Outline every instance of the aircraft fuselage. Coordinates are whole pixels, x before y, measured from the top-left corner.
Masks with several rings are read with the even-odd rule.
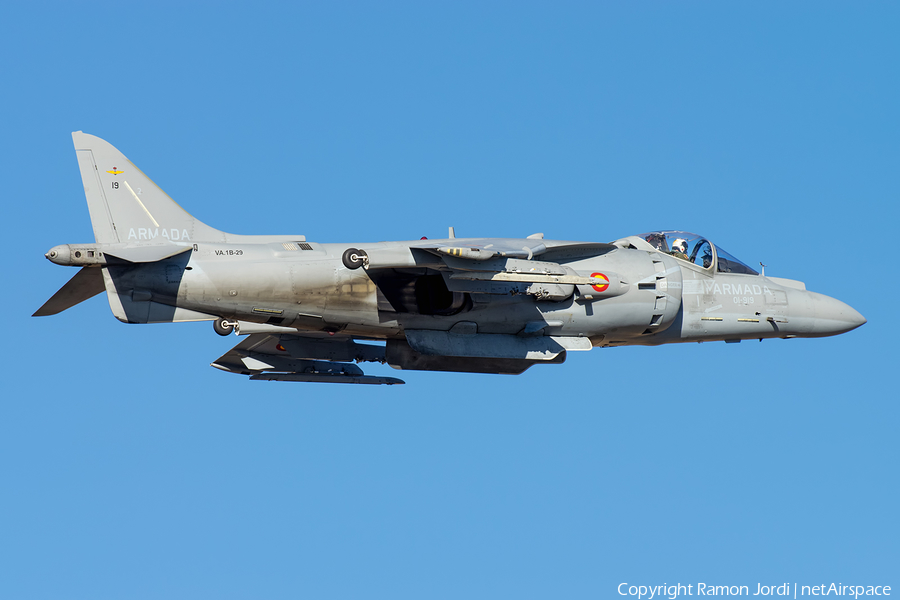
[[[835,299],[807,291],[800,282],[756,275],[709,272],[662,252],[619,247],[602,255],[573,259],[564,264],[582,277],[601,272],[615,278],[619,293],[609,295],[581,285],[563,300],[543,300],[527,291],[527,284],[496,282],[476,287],[441,274],[441,258],[422,261],[411,256],[387,269],[347,269],[340,259],[347,247],[362,247],[373,253],[393,249],[404,255],[415,242],[368,244],[321,244],[296,241],[296,237],[274,236],[268,241],[228,244],[204,242],[187,245],[189,252],[155,263],[131,264],[94,258],[104,254],[104,244],[72,245],[67,259],[54,262],[76,266],[104,264],[121,295],[130,299],[116,316],[126,322],[147,322],[148,302],[235,320],[301,330],[337,332],[373,339],[402,338],[406,329],[450,330],[461,321],[475,323],[478,333],[519,335],[527,325],[541,328],[541,334],[589,338],[593,346],[650,345],[681,342],[827,336],[853,329],[865,321],[855,310]],[[466,244],[466,239],[445,239],[434,244]],[[572,242],[548,242],[552,245],[578,245]]]

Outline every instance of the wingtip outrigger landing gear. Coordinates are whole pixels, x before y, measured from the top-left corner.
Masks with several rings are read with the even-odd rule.
[[[342,254],[342,262],[346,268],[353,270],[358,269],[358,268],[367,264],[368,260],[367,254],[363,251],[355,248],[349,248]]]
[[[213,322],[214,331],[221,336],[226,336],[238,330],[238,321],[229,321],[220,317]]]

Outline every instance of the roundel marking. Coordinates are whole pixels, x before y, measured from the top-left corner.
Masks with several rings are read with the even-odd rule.
[[[609,287],[609,278],[605,274],[597,272],[599,273],[592,273],[591,276],[593,278],[597,278],[601,279],[607,283],[604,284],[595,284],[591,286],[595,291],[600,292],[605,292]]]

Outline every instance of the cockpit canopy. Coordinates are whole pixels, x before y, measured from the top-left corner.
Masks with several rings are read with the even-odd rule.
[[[651,247],[645,249],[653,249],[670,255],[680,260],[691,263],[701,268],[712,270],[714,267],[716,272],[758,275],[758,272],[725,251],[720,247],[715,246],[706,239],[696,234],[682,231],[666,230],[642,234],[625,239],[642,248],[641,240]]]

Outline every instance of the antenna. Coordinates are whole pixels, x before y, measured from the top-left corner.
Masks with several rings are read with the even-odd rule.
[[[448,238],[453,239],[457,236],[455,236],[455,231],[453,226],[451,226],[449,227]]]
[[[765,269],[766,265],[761,262],[759,262],[760,266],[762,267],[762,271],[761,275],[764,276],[765,276]]]

